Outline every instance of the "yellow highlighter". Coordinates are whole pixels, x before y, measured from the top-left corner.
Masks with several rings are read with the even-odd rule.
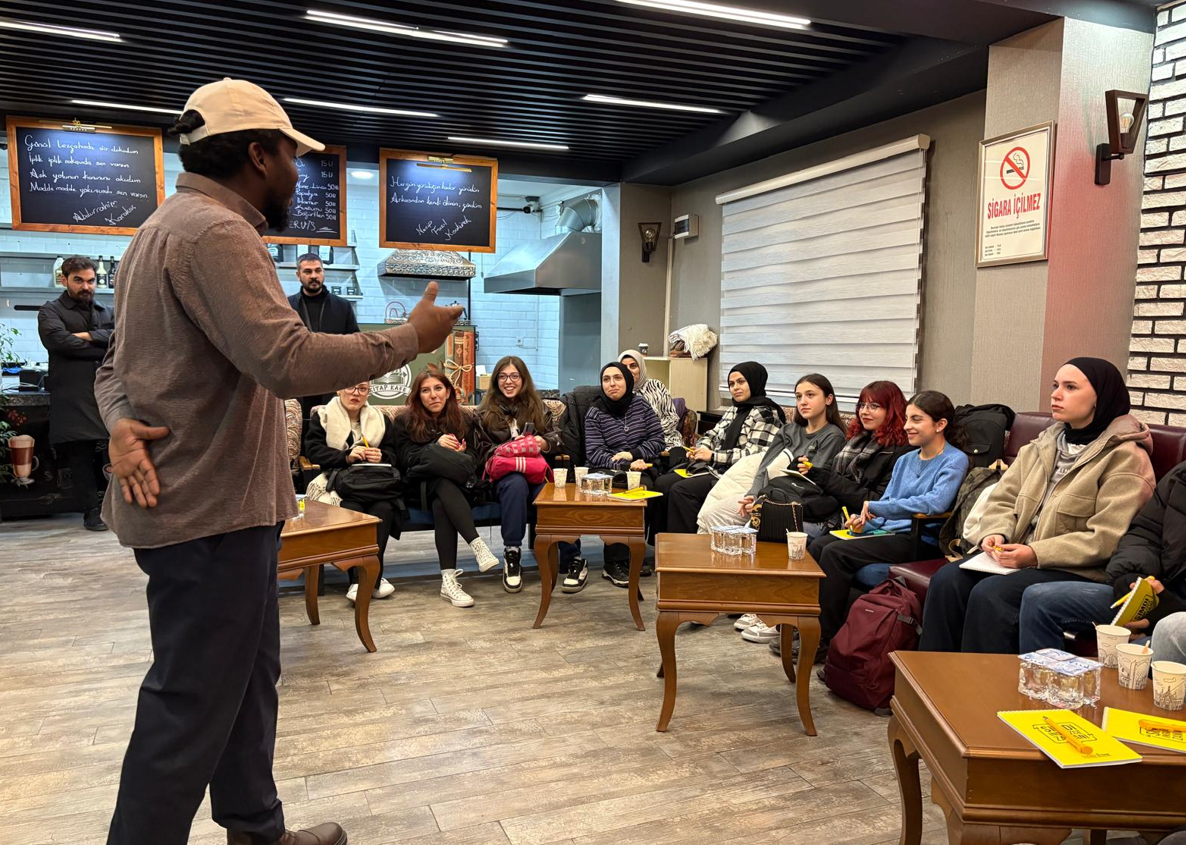
[[[1057,734],[1062,738],[1083,756],[1089,756],[1094,753],[1092,747],[1079,740],[1048,716],[1043,716],[1043,721]]]
[[[1114,609],[1126,603],[1136,590],[1131,590],[1111,605],[1111,608]],[[1154,580],[1153,579],[1152,575],[1140,580],[1150,581]]]

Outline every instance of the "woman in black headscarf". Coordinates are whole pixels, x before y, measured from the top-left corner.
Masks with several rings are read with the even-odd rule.
[[[688,478],[673,471],[658,479],[657,488],[665,497],[652,500],[652,535],[659,532],[693,533],[697,531],[696,516],[720,474],[745,456],[765,451],[785,422],[785,413],[779,405],[765,395],[768,372],[760,363],[749,361],[734,366],[727,376],[732,405],[713,428],[699,438],[689,455]]]
[[[1113,364],[1098,358],[1074,358],[1057,371],[1050,400],[1054,423],[1019,451],[1016,459],[989,495],[976,529],[963,539],[981,549],[978,558],[1012,571],[1007,576],[945,566],[930,580],[920,650],[1016,653],[1019,646],[1019,611],[1026,589],[1059,582],[1103,582],[1106,565],[1135,514],[1153,494],[1155,480],[1151,465],[1152,435],[1147,427],[1129,413],[1129,399],[1122,375]]]

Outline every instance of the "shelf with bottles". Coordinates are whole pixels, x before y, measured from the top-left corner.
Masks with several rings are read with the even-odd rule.
[[[62,290],[61,286],[56,284],[62,265],[68,256],[28,252],[6,251],[0,253],[0,288],[10,293],[23,292],[38,292],[44,290]],[[87,256],[96,264],[96,293],[109,293],[113,291],[117,271],[121,258],[114,255]]]

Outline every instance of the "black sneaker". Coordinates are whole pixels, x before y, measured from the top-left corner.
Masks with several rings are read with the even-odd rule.
[[[517,593],[523,589],[521,559],[521,548],[510,547],[504,550],[504,567],[502,575],[502,582],[504,590],[509,593]]]
[[[108,527],[102,519],[100,508],[93,508],[86,511],[84,515],[83,525],[86,530],[97,532],[107,531]]]
[[[640,572],[641,577],[649,577],[653,575],[655,571],[655,562],[653,558],[644,558]]]
[[[561,588],[563,593],[577,593],[583,590],[587,584],[588,572],[587,560],[578,556],[567,562],[567,569],[565,570]]]
[[[621,561],[607,561],[604,565],[602,572],[602,577],[612,582],[615,586],[623,588],[628,588],[629,584],[629,563]]]

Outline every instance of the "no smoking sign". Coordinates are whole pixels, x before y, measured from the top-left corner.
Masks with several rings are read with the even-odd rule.
[[[1017,190],[1025,184],[1030,171],[1030,158],[1027,150],[1022,147],[1014,147],[1003,157],[1000,168],[1000,177],[1004,186],[1011,190]]]

